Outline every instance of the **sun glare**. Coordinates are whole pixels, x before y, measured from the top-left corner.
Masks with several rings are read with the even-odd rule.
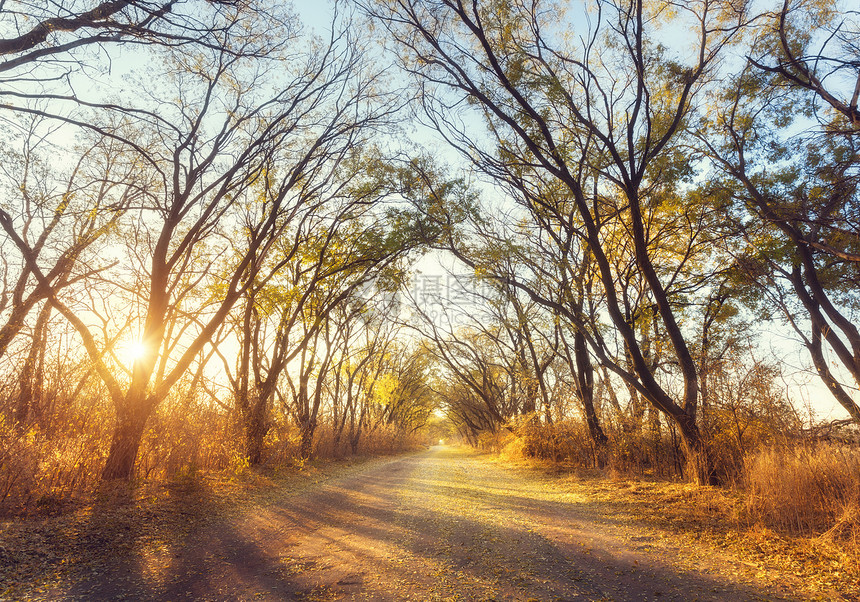
[[[139,341],[136,341],[131,343],[128,347],[128,356],[130,360],[135,361],[143,356],[146,352],[146,348],[143,343]]]

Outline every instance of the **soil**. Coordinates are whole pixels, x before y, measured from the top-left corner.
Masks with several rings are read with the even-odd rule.
[[[710,546],[614,512],[612,506],[563,481],[507,467],[463,448],[438,446],[424,452],[372,462],[271,491],[267,496],[227,509],[206,500],[174,511],[174,521],[146,527],[146,516],[120,530],[93,529],[78,538],[77,558],[54,551],[53,577],[6,590],[6,599],[49,600],[518,600],[706,601],[791,600],[814,598],[797,579],[744,562]]]

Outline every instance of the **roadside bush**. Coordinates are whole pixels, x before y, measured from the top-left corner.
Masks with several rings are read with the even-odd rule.
[[[35,486],[38,469],[38,448],[35,441],[37,435],[32,429],[22,433],[0,415],[0,507],[8,511],[10,507],[18,506],[28,501]]]
[[[517,457],[518,454],[522,455],[522,442],[521,438],[517,437],[508,429],[501,429],[496,432],[483,432],[477,438],[475,446],[482,451],[493,453],[503,453],[512,458]]]
[[[783,391],[777,385],[781,380],[779,368],[760,361],[739,358],[728,366],[713,367],[710,376],[711,392],[701,410],[701,429],[710,446],[713,468],[720,482],[729,485],[743,486],[747,461],[761,450],[779,445],[784,446],[801,436],[801,420]]]
[[[423,439],[412,433],[405,432],[394,426],[384,425],[371,432],[363,434],[359,446],[359,452],[363,454],[374,455],[382,455],[393,454],[404,451],[419,448],[423,443]]]
[[[678,439],[673,430],[655,419],[643,424],[624,423],[607,425],[606,432],[609,438],[607,467],[614,473],[622,475],[649,475],[657,477],[675,477],[681,474],[680,451]]]
[[[513,424],[514,435],[522,441],[522,454],[527,457],[549,460],[564,463],[570,463],[581,466],[592,466],[596,464],[596,451],[589,437],[586,427],[582,422],[570,419],[549,424],[543,422],[533,414],[519,417]]]
[[[750,455],[746,461],[746,481],[748,510],[752,518],[770,527],[790,532],[812,535],[827,533],[835,537],[857,539],[860,535],[860,449],[846,445],[828,444],[809,444],[792,447],[775,447]]]
[[[145,480],[158,479],[170,479],[191,474],[198,471],[230,469],[235,463],[234,456],[243,441],[236,435],[237,431],[233,415],[216,406],[206,403],[201,398],[176,395],[165,401],[152,418],[142,441],[137,463],[137,477]]]

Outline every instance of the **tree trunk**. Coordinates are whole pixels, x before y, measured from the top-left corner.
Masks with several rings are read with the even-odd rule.
[[[300,443],[300,459],[304,461],[311,459],[313,454],[313,441],[316,424],[311,420],[307,420],[301,422],[300,429],[301,436]]]
[[[51,312],[51,305],[47,302],[41,310],[34,328],[32,344],[24,363],[20,377],[20,390],[15,411],[15,419],[19,426],[24,427],[32,416],[40,416],[44,375],[43,374],[44,352],[47,338],[45,328]]]
[[[339,458],[341,457],[340,448],[343,429],[343,424],[342,422],[335,425],[332,447],[335,457]]]
[[[652,403],[648,405],[647,419],[649,426],[649,433],[653,449],[651,452],[651,465],[656,470],[660,468],[661,464],[659,461],[661,454],[661,450],[663,446],[662,437],[662,433],[660,417],[661,415],[659,411]]]
[[[249,464],[253,466],[258,465],[262,462],[264,443],[265,437],[268,431],[266,411],[266,404],[260,400],[256,400],[249,408],[248,412],[244,418],[246,453]]]
[[[114,431],[108,456],[102,475],[102,481],[119,480],[131,480],[134,473],[135,462],[146,424],[154,406],[148,399],[140,399],[140,404],[127,403],[123,409],[118,411],[117,424]],[[137,411],[128,409],[138,407]]]
[[[354,413],[352,409],[352,401],[350,391],[347,389],[347,401],[342,409],[341,415],[335,420],[334,427],[334,449],[335,453],[339,458],[341,454],[340,449],[347,418],[350,414],[350,410]]]
[[[705,442],[694,420],[685,414],[673,417],[681,435],[682,445],[685,463],[684,470],[687,477],[698,485],[718,485],[719,483],[716,475],[712,469],[710,455]]]
[[[601,468],[605,464],[606,456],[606,450],[608,439],[600,425],[594,405],[594,371],[588,353],[586,340],[582,333],[578,330],[574,336],[574,353],[576,361],[576,373],[578,393],[583,407],[590,436],[595,447],[596,464]]]

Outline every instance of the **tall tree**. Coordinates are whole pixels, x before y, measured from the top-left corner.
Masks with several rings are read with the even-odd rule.
[[[137,135],[132,147],[138,154],[141,168],[154,171],[160,184],[146,190],[146,200],[140,203],[128,242],[130,274],[117,274],[114,281],[136,294],[132,304],[143,316],[135,331],[143,351],[134,361],[129,380],[123,383],[105,357],[104,342],[95,337],[86,310],[52,292],[50,301],[75,327],[117,410],[117,423],[102,478],[131,478],[143,430],[155,409],[207,345],[251,281],[245,277],[251,264],[263,261],[276,239],[300,213],[305,202],[330,186],[339,165],[354,146],[361,143],[365,126],[384,117],[389,109],[384,102],[378,104],[373,78],[364,70],[358,45],[341,30],[335,30],[329,40],[312,46],[303,54],[292,51],[289,70],[283,68],[287,41],[304,48],[305,40],[291,30],[271,31],[269,36],[284,35],[275,46],[257,42],[256,37],[229,39],[190,55],[181,48],[170,50],[168,59],[176,62],[175,104],[155,97],[156,108],[130,110]],[[251,234],[240,247],[234,235],[215,239],[214,234],[242,229],[236,210],[247,203],[258,207],[245,227]],[[221,253],[230,253],[226,271],[213,269]],[[46,282],[38,264],[28,264],[41,282]],[[196,304],[197,316],[189,318],[189,303]]]
[[[602,0],[590,6],[536,2],[525,5],[491,2],[394,0],[363,4],[397,42],[403,68],[416,77],[419,102],[431,124],[482,171],[522,193],[533,220],[551,230],[575,233],[587,246],[603,288],[606,310],[630,357],[630,369],[601,356],[626,381],[677,425],[683,439],[690,475],[700,483],[710,479],[708,452],[697,425],[699,386],[697,368],[680,316],[679,290],[672,276],[684,253],[671,264],[654,250],[654,232],[648,228],[648,218],[666,198],[667,180],[684,176],[685,164],[677,145],[700,90],[710,82],[722,52],[745,23],[746,15],[739,3],[718,0],[684,3]],[[636,264],[637,273],[646,287],[676,367],[671,379],[680,379],[680,393],[649,363],[643,339],[625,315],[607,238],[607,224],[621,224]],[[667,17],[673,13],[672,26],[686,29],[688,44],[676,49],[659,43]],[[563,188],[565,203],[547,202],[536,183],[545,180]],[[473,106],[486,122],[486,136],[476,136]]]
[[[855,13],[837,3],[787,2],[765,22],[750,51],[750,61],[715,100],[723,109],[704,123],[698,141],[718,170],[715,193],[734,200],[733,213],[746,242],[739,252],[739,265],[748,278],[759,286],[761,302],[782,315],[808,351],[819,377],[855,422],[860,422],[860,406],[850,390],[860,385],[860,338],[857,287],[860,282],[860,227],[856,218],[860,207],[860,121],[857,105],[860,94],[860,51],[857,46],[858,27]]]

